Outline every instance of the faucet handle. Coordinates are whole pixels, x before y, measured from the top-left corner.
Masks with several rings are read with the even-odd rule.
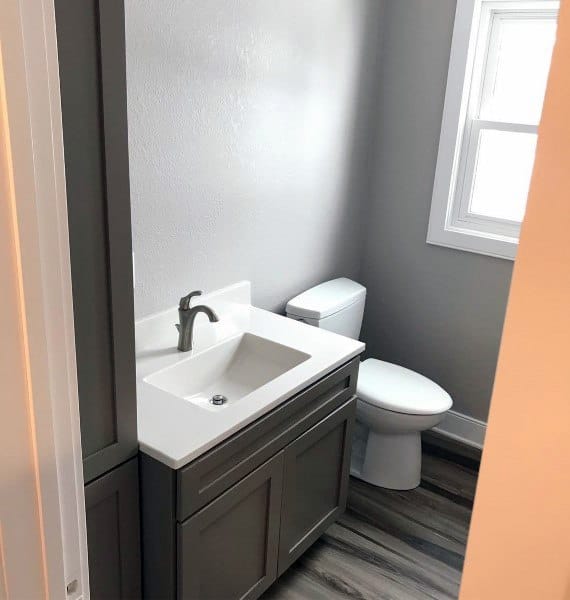
[[[187,295],[181,298],[179,304],[179,310],[188,310],[190,307],[190,301],[192,297],[196,297],[202,295],[203,291],[197,290],[191,292]]]

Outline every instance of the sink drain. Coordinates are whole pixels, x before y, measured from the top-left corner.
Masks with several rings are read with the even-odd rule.
[[[227,398],[223,395],[217,394],[210,399],[210,403],[217,406],[222,405],[227,402]]]

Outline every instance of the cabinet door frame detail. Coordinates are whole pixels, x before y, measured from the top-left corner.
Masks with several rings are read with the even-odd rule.
[[[140,598],[142,594],[141,571],[140,555],[132,550],[140,548],[139,492],[138,471],[138,459],[135,457],[85,486],[86,513],[100,502],[107,500],[113,494],[117,495],[119,518],[117,522],[119,540],[124,546],[119,549],[121,588],[121,598]]]
[[[351,445],[354,417],[356,410],[356,399],[353,399],[332,413],[323,421],[314,426],[285,448],[284,453],[284,472],[280,538],[279,543],[279,554],[278,575],[280,575],[320,537],[324,530],[338,518],[345,510],[348,491]],[[297,457],[324,438],[338,427],[343,427],[342,435],[343,439],[342,457],[338,475],[339,483],[337,504],[305,533],[301,539],[297,540],[292,544],[289,533],[291,510],[297,490],[298,483],[296,479],[295,465]]]
[[[199,598],[200,582],[197,572],[191,578],[187,574],[193,565],[198,565],[200,558],[200,533],[224,514],[234,505],[257,489],[265,482],[269,481],[269,499],[266,519],[267,525],[265,551],[265,575],[241,596],[240,600],[256,599],[277,578],[278,543],[280,527],[281,499],[283,479],[283,453],[280,452],[187,520],[178,526],[178,598],[182,600],[188,598]]]
[[[136,453],[138,447],[136,401],[136,381],[133,285],[132,276],[132,253],[126,87],[125,15],[124,0],[99,0],[100,70],[101,68],[103,126],[105,157],[105,186],[107,215],[110,295],[112,329],[117,442],[86,459],[86,472],[93,467],[98,471],[99,461],[108,465],[109,461],[122,461]]]
[[[133,296],[126,87],[125,22],[123,0],[93,0],[86,2],[71,0],[55,0],[59,54],[59,64],[67,177],[66,181],[70,238],[80,405],[83,431],[83,466],[85,482],[89,482],[137,454],[136,397]],[[83,236],[95,214],[98,226],[96,237],[89,242],[97,249],[98,280],[82,266]],[[104,387],[85,399],[86,390],[93,390],[96,379],[86,381],[81,369],[93,374],[85,365],[96,359],[105,364]],[[93,416],[85,407],[92,407],[95,401],[105,420],[105,433],[101,434],[100,425],[88,422]],[[89,323],[93,312],[100,316],[97,326],[104,330],[105,336],[97,336],[84,324]],[[85,430],[93,432],[93,444],[86,442]],[[87,136],[97,136],[90,146],[84,141]],[[90,305],[97,307],[97,311],[91,311]]]

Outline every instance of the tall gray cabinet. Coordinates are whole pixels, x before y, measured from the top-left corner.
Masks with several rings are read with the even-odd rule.
[[[66,173],[79,394],[87,521],[91,599],[140,597],[140,545],[133,304],[126,92],[124,4],[121,0],[55,0]]]

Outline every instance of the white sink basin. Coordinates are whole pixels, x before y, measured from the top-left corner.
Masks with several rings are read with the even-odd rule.
[[[218,411],[234,404],[249,394],[310,358],[309,354],[250,333],[243,333],[200,353],[190,357],[145,378],[145,382],[206,409]],[[211,400],[214,395],[220,395],[226,398],[222,405],[212,405]]]
[[[173,325],[179,318],[177,305],[138,321],[136,325],[137,371],[137,408],[139,444],[142,451],[173,469],[181,468],[342,365],[359,355],[364,349],[364,344],[317,327],[312,327],[251,305],[251,291],[249,282],[240,282],[202,297],[200,301],[216,311],[220,321],[212,324],[203,318],[195,324],[194,349],[186,354],[176,349],[177,336]],[[216,393],[228,397],[227,403],[220,406],[210,405],[210,400]]]

